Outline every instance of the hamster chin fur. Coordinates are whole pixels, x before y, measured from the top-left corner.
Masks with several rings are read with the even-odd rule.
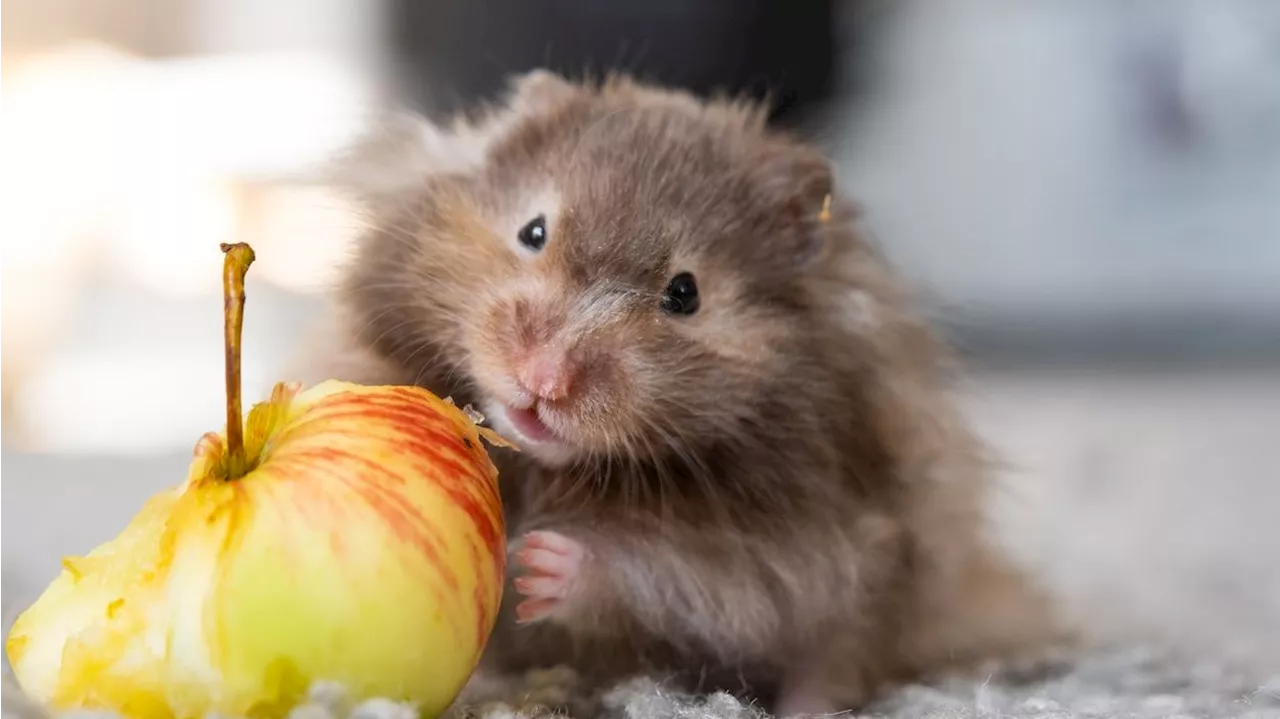
[[[707,100],[618,77],[577,85],[540,70],[517,78],[504,102],[444,128],[407,114],[389,117],[340,163],[337,181],[366,212],[365,227],[337,294],[333,327],[304,352],[313,376],[422,385],[480,409],[491,426],[523,447],[519,454],[495,450],[513,542],[512,583],[483,665],[510,671],[561,664],[603,680],[642,671],[772,701],[776,712],[858,709],[889,685],[958,665],[1029,654],[1070,639],[1051,601],[989,536],[985,508],[993,477],[981,447],[944,387],[947,354],[912,308],[908,293],[858,229],[854,204],[840,197],[829,163],[812,147],[770,131],[762,108],[743,102]]]

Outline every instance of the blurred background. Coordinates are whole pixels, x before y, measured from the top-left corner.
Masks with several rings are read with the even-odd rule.
[[[439,117],[498,92],[505,75],[541,65],[573,75],[615,67],[704,93],[723,88],[776,98],[775,122],[825,146],[889,256],[926,292],[927,305],[975,371],[962,390],[978,424],[1029,481],[1003,514],[1019,549],[1082,602],[1109,605],[1112,627],[1217,642],[1280,660],[1275,640],[1245,640],[1267,626],[1280,638],[1280,301],[1280,4],[1273,0],[841,1],[836,2],[504,0],[9,0],[3,14],[0,250],[3,368],[4,553],[7,604],[52,577],[59,553],[80,552],[116,532],[144,495],[181,478],[194,440],[223,421],[219,242],[250,241],[257,251],[245,328],[246,395],[263,396],[308,326],[358,223],[317,181],[325,160],[360,131],[373,104],[392,99]]]

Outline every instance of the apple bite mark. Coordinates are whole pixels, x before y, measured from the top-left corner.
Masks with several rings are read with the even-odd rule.
[[[585,548],[578,542],[558,533],[549,531],[533,531],[524,535],[521,549],[516,554],[516,560],[525,573],[514,580],[515,589],[526,599],[516,606],[517,620],[522,623],[544,619],[554,614],[570,596],[581,575],[586,554]]]

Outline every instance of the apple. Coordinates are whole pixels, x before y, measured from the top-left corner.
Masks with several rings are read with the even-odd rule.
[[[185,482],[152,496],[119,535],[80,557],[64,559],[62,573],[14,623],[6,647],[16,679],[29,697],[54,710],[107,710],[144,719],[222,716],[283,717],[318,682],[337,683],[354,700],[378,697],[408,703],[429,718],[448,708],[474,670],[491,633],[501,600],[506,557],[504,517],[498,494],[497,472],[482,441],[505,445],[503,438],[477,426],[472,414],[422,388],[325,382],[308,389],[282,383],[244,419],[240,407],[240,346],[245,275],[255,256],[247,245],[224,245],[225,269],[228,420],[226,431],[200,438]]]

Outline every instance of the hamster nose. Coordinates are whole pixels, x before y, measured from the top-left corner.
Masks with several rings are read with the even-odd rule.
[[[526,356],[517,369],[516,378],[523,389],[535,398],[552,401],[565,399],[569,394],[576,370],[569,355],[562,351],[546,349],[536,349]]]

